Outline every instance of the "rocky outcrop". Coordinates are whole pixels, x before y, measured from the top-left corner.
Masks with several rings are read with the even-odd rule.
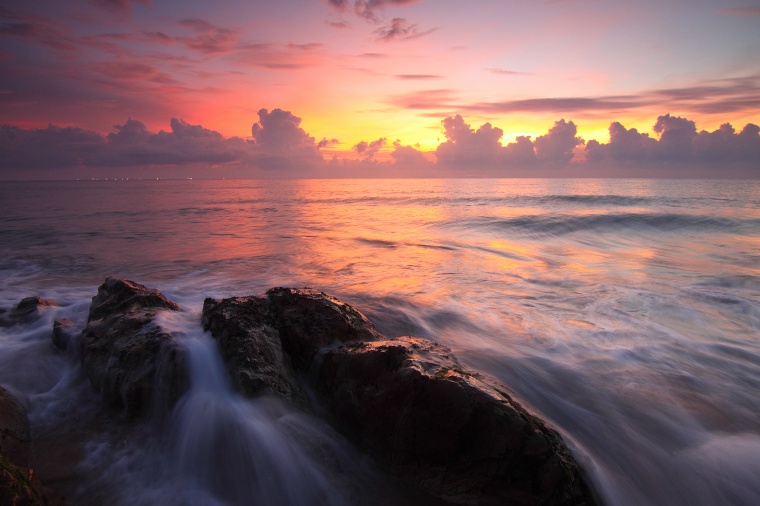
[[[350,306],[322,292],[310,289],[274,288],[262,295],[247,297],[236,297],[218,300],[207,298],[204,302],[202,324],[219,343],[220,351],[233,381],[238,390],[249,396],[274,393],[305,407],[307,399],[298,384],[295,374],[306,372],[318,351],[325,346],[351,341],[382,339],[374,327],[363,315]]]
[[[414,482],[433,495],[457,504],[495,505],[499,504],[526,505],[595,504],[578,467],[558,433],[529,413],[506,393],[506,389],[490,384],[477,374],[464,369],[448,348],[426,339],[411,337],[401,337],[383,341],[348,344],[325,352],[316,387],[321,399],[345,431],[394,474]]]
[[[570,505],[596,504],[579,468],[559,434],[516,402],[501,385],[463,367],[448,348],[426,339],[411,337],[385,339],[359,311],[321,292],[309,289],[273,288],[261,296],[205,301],[202,324],[218,341],[227,366],[238,387],[247,394],[276,393],[290,399],[301,399],[294,373],[311,372],[306,377],[338,427],[390,472],[453,504]]]
[[[320,349],[330,345],[352,341],[371,341],[383,338],[368,319],[354,308],[322,292],[312,289],[274,288],[267,291],[266,295],[273,312],[284,350],[289,354],[296,369],[304,371],[308,370],[315,356]]]
[[[40,317],[44,307],[57,305],[53,302],[42,298],[38,296],[31,296],[23,299],[10,311],[4,310],[0,312],[0,327],[9,327],[14,325],[32,322]]]
[[[0,386],[0,451],[12,462],[21,466],[28,466],[30,457],[30,430],[26,407],[13,395],[4,388]]]
[[[109,278],[100,287],[90,306],[87,325],[83,331],[79,344],[80,359],[84,370],[93,385],[108,403],[123,408],[130,416],[148,412],[152,408],[164,411],[168,410],[189,386],[185,350],[154,321],[158,311],[179,311],[179,306],[156,291],[131,281]]]
[[[249,397],[265,394],[276,394],[293,401],[300,405],[305,405],[306,399],[299,386],[289,361],[283,351],[279,333],[268,300],[264,295],[257,297],[238,297],[219,300],[208,298],[204,301],[202,320],[203,327],[217,340],[220,351],[234,385],[240,392]]]
[[[29,468],[30,441],[29,436],[29,424],[26,409],[22,403],[5,389],[0,386],[0,504],[11,506],[39,506],[43,505],[54,506],[63,506],[64,500],[59,495],[43,486],[36,477],[33,470]]]

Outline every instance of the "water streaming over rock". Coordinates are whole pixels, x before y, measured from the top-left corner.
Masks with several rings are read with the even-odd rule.
[[[8,309],[24,297],[36,294],[57,302],[32,323],[0,328],[0,382],[28,401],[39,475],[83,504],[222,504],[263,496],[287,504],[415,503],[415,499],[393,487],[322,420],[270,399],[244,400],[231,392],[219,370],[216,355],[204,347],[214,343],[195,326],[203,298],[258,294],[273,286],[314,286],[358,307],[387,335],[418,334],[450,346],[465,364],[496,376],[557,427],[571,443],[608,505],[752,505],[760,503],[760,459],[760,342],[760,183],[753,181],[576,180],[407,180],[397,181],[171,181],[3,183],[0,192],[0,308]],[[135,423],[104,409],[70,352],[57,352],[49,341],[53,319],[71,318],[80,330],[96,287],[109,275],[129,278],[159,289],[187,310],[168,324],[192,350],[193,388],[166,420]]]

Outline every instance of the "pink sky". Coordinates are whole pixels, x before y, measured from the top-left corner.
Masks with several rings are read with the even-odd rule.
[[[443,121],[459,115],[474,134],[486,123],[502,135],[488,134],[489,149],[521,144],[517,137],[535,139],[547,135],[560,120],[572,122],[581,141],[573,147],[575,161],[584,160],[588,142],[609,143],[611,122],[657,139],[663,134],[652,129],[665,114],[694,122],[693,139],[699,131],[717,132],[723,123],[732,123],[736,139],[748,123],[760,124],[760,5],[757,1],[669,2],[651,1],[551,0],[544,2],[481,0],[470,2],[447,0],[329,0],[249,1],[70,0],[66,2],[5,0],[0,8],[0,123],[26,130],[47,129],[49,124],[99,133],[104,139],[132,119],[143,123],[147,132],[171,131],[171,118],[232,138],[252,139],[252,124],[260,121],[259,111],[281,109],[302,120],[294,125],[315,142],[323,160],[364,158],[392,162],[400,146],[421,152],[430,162],[440,162],[441,145],[449,141]],[[755,142],[749,130],[741,142]],[[22,151],[18,144],[4,149]]]

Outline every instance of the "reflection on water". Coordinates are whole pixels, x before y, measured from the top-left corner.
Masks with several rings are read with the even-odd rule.
[[[428,336],[450,346],[469,364],[499,378],[558,426],[585,460],[595,482],[610,504],[759,504],[760,401],[760,182],[746,181],[554,180],[161,181],[9,183],[0,188],[0,306],[7,307],[32,292],[51,297],[66,307],[48,310],[81,318],[96,287],[108,275],[125,276],[161,289],[170,296],[198,306],[203,297],[255,294],[275,285],[313,286],[357,305],[388,335],[413,334]],[[47,321],[31,334],[9,329],[0,334],[0,381],[42,399],[71,367],[32,347],[44,348]],[[48,419],[42,413],[43,400],[35,403],[38,423]],[[47,375],[30,374],[41,363]],[[24,368],[11,369],[23,355]]]

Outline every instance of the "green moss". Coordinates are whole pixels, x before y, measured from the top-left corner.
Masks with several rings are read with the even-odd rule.
[[[4,454],[0,451],[0,468],[8,473],[12,478],[15,483],[16,492],[19,497],[26,497],[30,498],[32,506],[44,506],[48,504],[48,500],[40,493],[31,481],[28,475],[20,468],[8,460]]]

